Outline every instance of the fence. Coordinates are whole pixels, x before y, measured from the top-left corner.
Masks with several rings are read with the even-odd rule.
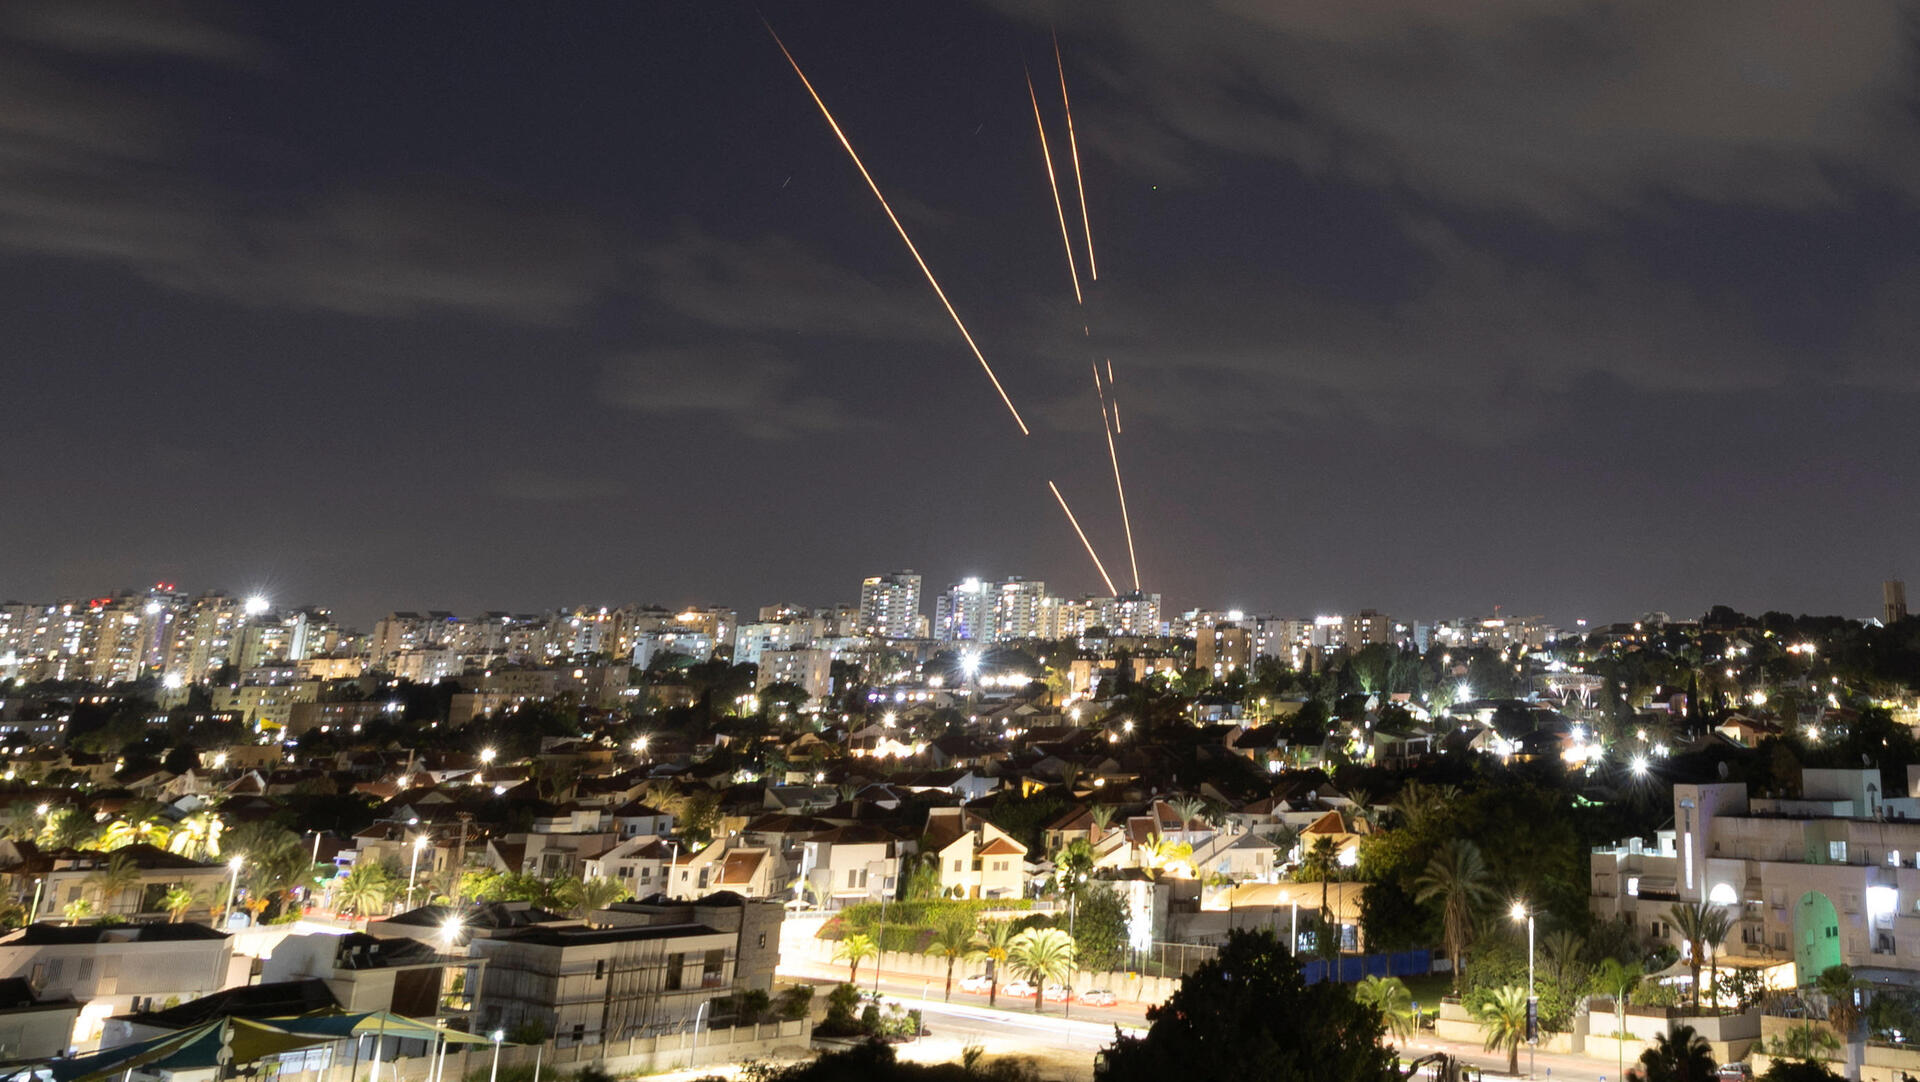
[[[583,1044],[558,1047],[551,1041],[541,1046],[502,1045],[499,1049],[500,1071],[539,1066],[542,1079],[556,1080],[591,1063],[615,1075],[634,1075],[769,1056],[785,1050],[802,1055],[811,1039],[811,1021],[799,1020],[630,1039],[609,1044]],[[266,1071],[278,1082],[375,1082],[375,1062],[370,1045],[342,1040],[333,1045],[327,1063],[312,1070],[289,1069],[298,1054],[284,1057],[277,1070]],[[405,1047],[417,1054],[383,1058],[378,1066],[377,1082],[426,1082],[431,1076],[433,1058],[424,1041],[388,1039],[388,1045]],[[441,1078],[455,1081],[492,1070],[493,1045],[449,1045]]]
[[[1302,969],[1304,979],[1309,984],[1331,979],[1337,983],[1356,983],[1368,976],[1399,977],[1423,975],[1432,971],[1432,952],[1425,950],[1355,956],[1343,956],[1330,966],[1327,960],[1318,959],[1304,963]]]

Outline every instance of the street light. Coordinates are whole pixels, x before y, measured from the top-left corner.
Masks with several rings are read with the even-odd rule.
[[[236,855],[228,861],[231,875],[229,892],[222,916],[222,924],[229,923],[232,910],[237,894],[237,876],[244,862],[243,857]]]
[[[504,1038],[504,1030],[496,1029],[490,1035],[494,1045],[490,1075],[490,1082],[497,1082],[501,1043]]]
[[[410,909],[420,855],[429,843],[429,838],[425,835],[418,835],[414,840],[412,844],[413,851],[409,874],[408,885],[406,896],[406,907]]]
[[[1515,901],[1510,913],[1516,922],[1524,920],[1527,928],[1528,942],[1528,978],[1527,1021],[1526,1029],[1529,1047],[1528,1068],[1528,1079],[1533,1078],[1537,1040],[1537,999],[1535,993],[1535,919],[1529,908],[1523,902]]]

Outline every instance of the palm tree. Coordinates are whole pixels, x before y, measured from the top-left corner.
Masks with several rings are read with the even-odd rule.
[[[1807,1062],[1832,1058],[1830,1054],[1841,1049],[1841,1041],[1826,1027],[1809,1022],[1787,1030],[1775,1038],[1768,1047],[1769,1054],[1778,1058],[1798,1059]]]
[[[1439,900],[1443,909],[1443,934],[1452,964],[1454,991],[1459,993],[1463,976],[1462,957],[1474,934],[1475,911],[1491,904],[1496,898],[1480,849],[1471,841],[1456,839],[1447,842],[1429,862],[1425,870],[1415,881],[1415,900],[1422,904]]]
[[[0,817],[0,837],[18,840],[29,840],[35,838],[41,828],[41,819],[37,806],[27,800],[18,800],[8,805]]]
[[[224,826],[223,821],[213,811],[203,810],[186,815],[174,828],[167,845],[168,851],[197,860],[205,860],[219,856],[221,847],[220,841]]]
[[[949,914],[935,926],[933,936],[926,950],[928,954],[945,960],[945,999],[950,1002],[955,962],[969,955],[978,926],[978,919],[971,913],[960,909]]]
[[[86,877],[85,883],[98,898],[97,907],[100,912],[111,912],[119,898],[129,890],[139,888],[142,879],[141,870],[127,854],[116,853],[102,866]]]
[[[597,877],[583,881],[577,894],[576,915],[583,918],[589,914],[631,897],[631,892],[616,880],[604,877]]]
[[[1392,1033],[1405,1041],[1412,1031],[1414,1019],[1410,991],[1398,977],[1368,976],[1353,988],[1353,997],[1356,1002],[1372,1007],[1379,1012]]]
[[[1638,1070],[1628,1077],[1648,1082],[1711,1082],[1716,1076],[1716,1064],[1711,1045],[1690,1026],[1680,1025],[1669,1034],[1657,1034],[1653,1045],[1642,1054]]]
[[[165,893],[161,901],[161,906],[168,914],[170,923],[179,923],[187,913],[202,901],[203,897],[184,884],[176,884]]]
[[[1190,823],[1205,816],[1209,806],[1206,800],[1196,797],[1183,797],[1178,799],[1167,801],[1168,807],[1180,817],[1180,828],[1183,833],[1187,831]]]
[[[95,909],[93,902],[84,896],[67,903],[63,910],[69,925],[77,925],[79,921],[92,914]]]
[[[1035,1012],[1041,1011],[1043,989],[1047,982],[1064,983],[1071,977],[1074,953],[1074,943],[1064,930],[1049,928],[1030,928],[1016,935],[1009,946],[1009,963],[1015,972],[1032,981],[1035,986]]]
[[[52,810],[47,817],[40,833],[40,846],[45,849],[79,848],[95,836],[98,827],[92,817],[71,805]]]
[[[1323,835],[1317,838],[1307,847],[1295,876],[1297,880],[1310,882],[1319,881],[1322,886],[1322,902],[1319,912],[1322,928],[1335,928],[1336,923],[1330,904],[1329,890],[1331,881],[1336,877],[1338,868],[1338,845],[1331,837]]]
[[[1157,879],[1158,873],[1170,866],[1191,859],[1192,847],[1189,843],[1171,841],[1156,832],[1142,848],[1140,863],[1143,870]]]
[[[1491,1052],[1505,1047],[1508,1057],[1507,1074],[1517,1074],[1518,1047],[1526,1040],[1528,996],[1525,987],[1518,985],[1507,985],[1492,990],[1487,1001],[1477,1012],[1478,1020],[1487,1034],[1485,1049]]]
[[[1114,807],[1110,805],[1096,805],[1088,809],[1092,827],[1089,841],[1096,844],[1110,826],[1115,813]]]
[[[149,844],[166,848],[172,833],[168,825],[145,819],[138,820],[121,818],[110,823],[101,835],[100,847],[107,850],[115,850],[136,844]]]
[[[1701,998],[1700,972],[1704,955],[1716,949],[1731,931],[1731,921],[1723,910],[1704,901],[1698,901],[1691,903],[1674,903],[1668,911],[1675,931],[1688,947],[1687,961],[1693,986],[1694,1011],[1698,1014]],[[1717,961],[1712,974],[1717,978]]]
[[[357,862],[334,887],[334,905],[337,912],[352,916],[369,916],[382,910],[390,903],[397,884],[395,876],[384,866],[372,861]]]
[[[1011,945],[1017,935],[1011,921],[994,920],[985,922],[981,929],[981,938],[967,956],[969,960],[988,962],[990,967],[989,1005],[997,1006],[997,989],[1001,974],[1001,967],[1005,965],[1010,957]]]
[[[284,913],[292,900],[292,890],[310,876],[311,865],[306,845],[297,834],[268,822],[255,822],[241,825],[228,833],[225,844],[228,850],[242,858],[245,883],[254,896],[263,900],[277,892],[280,912]]]
[[[867,958],[877,958],[878,948],[872,938],[863,933],[853,933],[840,940],[834,951],[834,960],[848,962],[850,969],[848,984],[857,984],[857,972],[859,964]]]
[[[1585,948],[1585,941],[1578,934],[1566,929],[1559,929],[1542,936],[1540,943],[1542,954],[1546,957],[1548,971],[1555,982],[1568,983]]]
[[[1644,975],[1639,963],[1625,963],[1614,957],[1603,958],[1596,968],[1592,979],[1593,985],[1613,998],[1617,1017],[1616,1042],[1618,1054],[1617,1078],[1625,1078],[1624,1051],[1626,1030],[1625,1013],[1628,998]]]

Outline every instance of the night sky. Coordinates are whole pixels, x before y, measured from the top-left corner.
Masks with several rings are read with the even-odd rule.
[[[1101,588],[1044,482],[1058,481],[1123,586],[1126,560],[1088,357],[1112,357],[1141,576],[1170,605],[1452,617],[1503,609],[1568,622],[1732,606],[1873,614],[1882,577],[1915,570],[1920,314],[1920,20],[1893,3],[1596,4],[1550,0],[871,2],[185,4],[15,0],[0,7],[1,597],[37,601],[167,581],[325,604],[362,623],[390,608],[535,609],[573,603],[853,601],[862,575],[913,566],[936,587],[967,574],[1043,578],[1061,594]],[[1101,278],[1076,308],[1022,74],[1029,63],[1065,170],[1049,24],[1065,54]],[[1030,424],[1024,440],[759,19],[764,11],[843,124]]]

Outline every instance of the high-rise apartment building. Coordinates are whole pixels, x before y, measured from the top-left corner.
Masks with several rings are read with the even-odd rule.
[[[1904,582],[1900,580],[1888,580],[1883,583],[1883,621],[1885,625],[1891,626],[1906,618],[1908,614]]]
[[[993,619],[993,640],[1004,641],[1039,637],[1042,633],[1046,596],[1045,583],[1015,577],[995,584]]]
[[[916,637],[919,631],[922,576],[910,569],[866,578],[862,584],[859,604],[861,632],[871,637],[898,639]]]
[[[978,578],[968,578],[953,585],[936,600],[934,637],[941,642],[985,642],[990,640],[992,631],[993,593],[992,585]]]

